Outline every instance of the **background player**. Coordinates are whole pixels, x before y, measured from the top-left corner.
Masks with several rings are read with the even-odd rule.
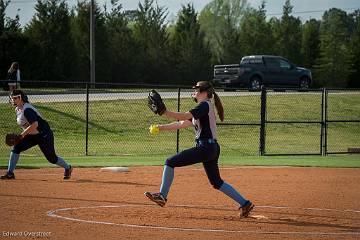
[[[174,176],[174,168],[190,165],[197,163],[202,162],[208,178],[213,187],[219,190],[237,202],[240,206],[241,212],[239,217],[247,217],[254,207],[253,203],[245,198],[229,184],[223,181],[219,172],[218,162],[220,151],[220,147],[217,141],[216,124],[216,119],[214,107],[210,99],[214,97],[215,101],[215,105],[219,116],[222,122],[224,119],[224,112],[222,104],[219,97],[214,91],[213,85],[206,81],[200,81],[194,87],[194,99],[199,105],[187,112],[173,112],[165,110],[163,113],[164,116],[175,119],[180,121],[168,124],[158,125],[152,125],[149,132],[154,132],[166,130],[175,130],[191,126],[195,127],[195,135],[196,146],[185,150],[167,159],[164,166],[162,180],[159,193],[145,192],[144,194],[152,201],[163,207],[167,203],[167,198]]]
[[[46,158],[50,163],[55,164],[65,169],[63,179],[70,179],[72,171],[72,167],[68,164],[60,157],[56,155],[54,145],[54,138],[53,133],[48,124],[42,117],[38,111],[29,102],[27,97],[23,91],[19,90],[14,90],[10,95],[10,100],[14,107],[15,105],[16,119],[18,124],[23,130],[21,134],[21,141],[17,144],[14,145],[11,151],[10,156],[7,173],[0,178],[3,179],[15,179],[14,171],[20,155],[20,153],[36,145],[38,145]]]
[[[20,88],[20,79],[21,81],[20,72],[19,63],[17,62],[13,62],[10,67],[8,71],[8,74],[7,79],[10,80],[11,80],[8,84],[10,93],[14,90]]]

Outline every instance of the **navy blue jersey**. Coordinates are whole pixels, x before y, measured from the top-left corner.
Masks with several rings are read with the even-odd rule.
[[[15,70],[17,71],[9,72],[8,73],[7,78],[9,79],[7,80],[20,81],[20,70]]]
[[[40,114],[31,104],[27,103],[26,102],[20,110],[17,106],[15,110],[17,115],[17,122],[19,126],[23,129],[25,129],[33,123],[33,122],[37,121],[38,123],[37,132],[29,134],[36,134],[40,133],[41,134],[45,134],[50,131],[50,128],[48,123],[42,118]]]
[[[11,72],[9,72],[8,75],[8,80],[17,80],[17,72],[15,71]]]
[[[194,108],[190,110],[190,112],[193,116],[192,122],[195,128],[196,139],[217,139],[216,126],[216,118],[214,108],[210,100],[208,100],[200,103]]]

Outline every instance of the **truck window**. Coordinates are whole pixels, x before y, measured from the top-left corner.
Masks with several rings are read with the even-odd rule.
[[[286,61],[282,59],[279,60],[280,64],[280,67],[284,69],[290,69],[291,67],[291,65]]]
[[[252,64],[262,64],[262,59],[260,58],[254,58],[256,59],[251,59],[250,62]]]
[[[243,59],[241,62],[241,64],[249,64],[249,59]]]
[[[261,64],[259,65],[263,64],[262,59],[260,58],[245,58],[247,59],[243,59],[241,62],[241,64],[254,64],[258,65]]]
[[[265,61],[267,66],[269,67],[278,68],[280,67],[280,63],[279,63],[278,59],[274,58],[266,58]]]

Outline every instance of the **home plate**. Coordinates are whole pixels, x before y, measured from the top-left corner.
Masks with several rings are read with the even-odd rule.
[[[129,170],[129,168],[127,167],[105,167],[101,168],[101,171],[118,172],[128,172]]]
[[[250,217],[248,218],[261,219],[267,219],[269,218],[263,215],[251,215],[247,217]]]

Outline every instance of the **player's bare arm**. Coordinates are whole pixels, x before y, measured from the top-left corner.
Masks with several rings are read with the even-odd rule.
[[[35,134],[39,132],[37,131],[38,125],[38,121],[36,121],[31,124],[25,129],[24,130],[21,134],[22,139],[23,138],[27,135],[30,134]]]
[[[168,131],[180,129],[186,128],[190,126],[192,126],[192,122],[188,120],[184,120],[186,121],[173,122],[173,123],[158,125],[159,130],[164,131]]]
[[[172,118],[180,121],[185,120],[192,119],[193,117],[193,115],[189,112],[174,112],[166,110],[163,114],[165,116],[169,118]]]

